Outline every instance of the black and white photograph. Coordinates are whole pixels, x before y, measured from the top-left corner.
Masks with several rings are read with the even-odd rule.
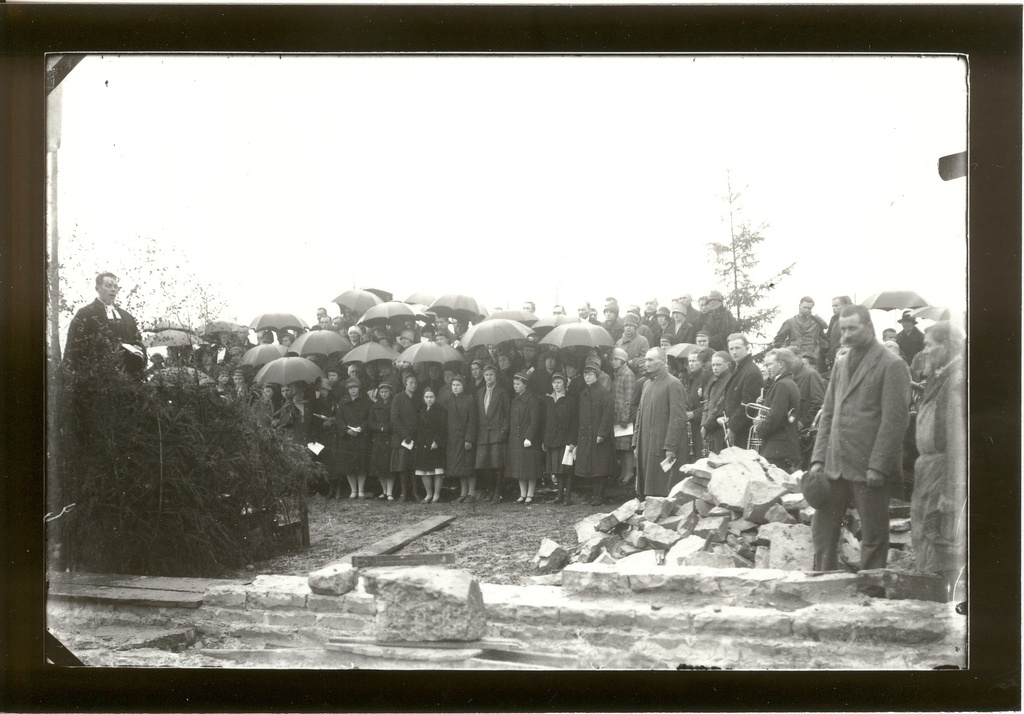
[[[321,54],[55,53],[46,56],[47,436],[46,516],[47,633],[57,660],[95,667],[412,670],[653,670],[916,671],[968,667],[967,393],[969,62],[955,54]]]

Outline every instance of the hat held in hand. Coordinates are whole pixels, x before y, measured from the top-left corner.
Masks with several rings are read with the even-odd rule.
[[[819,509],[828,503],[831,493],[832,486],[828,477],[823,469],[815,471],[813,469],[804,473],[800,481],[801,491],[806,502],[815,509]]]

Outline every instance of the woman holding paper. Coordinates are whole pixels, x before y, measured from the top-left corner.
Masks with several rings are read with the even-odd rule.
[[[567,380],[564,374],[556,371],[551,378],[553,392],[545,396],[544,405],[545,409],[544,434],[542,448],[546,455],[545,473],[549,474],[557,483],[558,492],[554,503],[570,504],[575,444],[578,427],[575,423],[575,410],[566,391]]]
[[[391,454],[390,469],[401,476],[401,501],[414,500],[414,488],[412,475],[413,461],[412,451],[416,432],[418,407],[415,397],[418,387],[416,375],[409,371],[403,378],[405,390],[394,397],[391,406]]]
[[[345,383],[348,394],[340,400],[336,408],[336,448],[335,463],[338,475],[344,474],[347,478],[351,491],[349,498],[370,498],[365,489],[370,442],[368,423],[371,403],[367,396],[362,393],[362,384],[360,379],[351,376]],[[331,497],[339,498],[340,477],[332,485]]]

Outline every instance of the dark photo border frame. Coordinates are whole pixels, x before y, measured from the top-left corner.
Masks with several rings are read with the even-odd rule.
[[[6,711],[805,711],[1017,710],[1020,706],[1020,581],[1021,63],[1022,13],[1020,6],[337,6],[7,5],[0,8],[0,176],[0,346],[1,425],[0,510],[3,520],[0,626],[0,708]],[[969,247],[969,360],[971,476],[969,670],[932,672],[572,672],[566,673],[85,669],[44,666],[45,552],[42,523],[46,467],[45,90],[44,52],[76,53],[323,53],[348,52],[545,53],[781,53],[964,54],[970,62]]]

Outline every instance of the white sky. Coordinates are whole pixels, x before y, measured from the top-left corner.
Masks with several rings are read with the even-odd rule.
[[[685,290],[699,296],[715,286],[706,242],[727,239],[726,171],[737,188],[747,187],[741,204],[747,220],[770,223],[761,260],[765,271],[798,262],[776,292],[781,321],[795,313],[800,295],[810,294],[827,321],[831,296],[848,293],[859,301],[882,289],[914,289],[936,304],[964,310],[966,282],[966,180],[941,181],[936,159],[967,149],[967,64],[953,57],[608,57],[276,56],[90,56],[61,85],[62,118],[57,203],[62,251],[85,251],[88,274],[69,276],[91,300],[92,279],[140,236],[151,236],[189,256],[190,269],[221,291],[229,304],[225,318],[247,322],[263,311],[290,311],[311,321],[318,305],[338,314],[330,299],[351,286],[389,289],[401,300],[413,291],[470,293],[491,307],[534,300],[545,316],[556,301],[572,310],[584,298],[599,307],[608,294],[624,305],[655,296],[664,304]],[[139,278],[121,274],[123,290]]]

